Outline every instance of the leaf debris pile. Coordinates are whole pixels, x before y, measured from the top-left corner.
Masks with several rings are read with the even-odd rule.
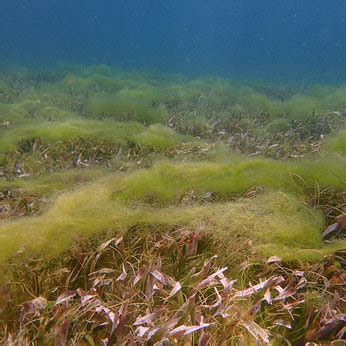
[[[193,231],[179,230],[159,235],[150,235],[144,240],[139,234],[135,237],[121,236],[115,237],[98,246],[92,245],[83,252],[72,253],[56,271],[48,271],[39,260],[35,263],[27,263],[26,269],[34,279],[32,285],[29,281],[12,282],[1,290],[1,313],[12,311],[14,320],[3,324],[0,335],[4,344],[28,344],[34,342],[39,344],[44,340],[56,344],[146,344],[169,345],[192,344],[215,345],[221,342],[235,342],[266,344],[271,341],[282,342],[292,337],[298,342],[334,340],[340,337],[346,316],[342,312],[346,276],[342,272],[342,254],[330,256],[320,263],[300,270],[285,267],[280,258],[273,256],[265,263],[256,266],[256,283],[244,284],[250,264],[243,264],[239,280],[232,278],[227,267],[219,267],[217,255],[209,257],[202,250],[209,239]],[[30,299],[16,306],[16,294],[23,295],[24,290]],[[312,301],[315,294],[325,298],[321,307]]]

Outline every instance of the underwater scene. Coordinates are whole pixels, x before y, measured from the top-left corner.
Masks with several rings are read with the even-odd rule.
[[[201,345],[344,345],[346,337],[346,240],[346,2],[339,0],[326,1],[240,0],[83,0],[4,0],[0,13],[0,345]]]

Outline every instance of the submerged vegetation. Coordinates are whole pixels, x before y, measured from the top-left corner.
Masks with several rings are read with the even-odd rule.
[[[346,87],[320,86],[300,87],[233,81],[212,77],[192,80],[184,77],[122,71],[105,66],[82,67],[66,66],[45,71],[0,67],[0,339],[3,343],[30,344],[116,344],[155,342],[170,344],[216,344],[227,341],[236,345],[315,341],[330,341],[341,337],[343,301],[345,240],[341,231],[338,239],[322,240],[321,232],[346,211]]]

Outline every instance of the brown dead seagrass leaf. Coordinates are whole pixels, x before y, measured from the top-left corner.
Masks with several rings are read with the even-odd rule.
[[[208,286],[215,281],[215,279],[228,269],[229,268],[225,267],[223,268],[218,270],[214,273],[210,275],[205,279],[203,280],[198,284],[197,283],[196,289],[199,290],[203,289]]]
[[[155,328],[153,329],[152,329],[148,332],[147,337],[147,341],[151,340],[152,338],[156,336],[161,332],[162,332],[162,328]],[[156,343],[155,344],[156,346]]]
[[[269,305],[272,305],[272,300],[271,296],[270,289],[268,288],[265,293],[264,296],[263,300],[264,299]]]
[[[211,335],[203,332],[200,337],[198,342],[198,346],[206,346],[210,345],[211,341]]]
[[[101,275],[103,276],[96,277],[93,281],[92,287],[95,288],[98,286],[99,287],[109,285],[113,283],[113,279],[111,278],[106,278],[105,275]]]
[[[269,264],[279,263],[283,260],[279,257],[275,256],[270,256],[272,257],[269,257],[266,263]]]
[[[123,263],[122,268],[122,273],[118,276],[116,280],[117,282],[122,281],[124,281],[126,279],[127,275],[126,268],[125,270],[125,266]]]
[[[58,296],[55,304],[61,304],[66,303],[73,299],[77,294],[76,291],[67,291]]]
[[[97,313],[102,313],[106,315],[112,324],[115,323],[116,319],[116,314],[110,309],[105,306],[104,306],[100,301],[98,306],[96,306],[95,311]]]
[[[115,316],[117,317],[113,319],[112,326],[112,339],[115,335],[117,339],[118,340],[120,341],[125,337],[127,329],[126,325],[128,319],[127,312],[129,302],[128,301],[124,301],[121,305]]]
[[[212,323],[202,323],[204,324],[194,326],[190,326],[182,325],[175,328],[171,331],[170,330],[169,336],[176,336],[174,337],[181,336],[185,336],[195,332],[202,329],[208,328],[211,324]]]
[[[144,338],[146,334],[147,334],[150,329],[149,327],[139,326],[136,330],[136,335],[139,337]]]
[[[135,326],[139,326],[143,324],[148,324],[157,318],[157,314],[155,313],[149,313],[151,314],[146,314],[148,315],[138,317],[133,325]]]
[[[282,319],[277,319],[279,320],[275,320],[274,323],[275,325],[282,326],[288,329],[292,329],[292,326],[290,322],[289,324],[289,322]]]
[[[193,274],[192,277],[202,277],[206,275],[211,269],[213,266],[215,261],[218,257],[216,254],[209,259],[204,262],[202,269],[198,272]]]
[[[70,324],[69,321],[64,321],[60,324],[55,324],[53,331],[53,333],[54,345],[59,346],[63,346],[67,345],[67,341],[69,328]]]
[[[186,242],[185,240],[185,255],[188,257],[193,256],[197,254],[198,244],[198,240],[200,239],[201,235],[195,232],[191,232],[188,238]]]
[[[211,305],[207,306],[204,306],[210,309],[216,308],[220,306],[221,306],[222,302],[222,298],[217,288],[215,286],[214,289],[217,299],[215,303]]]
[[[235,295],[235,297],[246,297],[272,286],[277,285],[282,282],[286,280],[281,276],[272,276],[272,277],[256,285],[251,286],[248,288],[241,291],[238,291]]]
[[[192,311],[195,309],[196,305],[196,294],[194,294],[188,298],[184,304],[180,306],[180,307],[176,312],[173,319],[179,318],[178,319],[178,323],[179,325],[184,323],[188,318]]]
[[[260,300],[251,307],[248,313],[248,316],[252,316],[250,317],[256,316],[261,309],[262,305],[262,299]]]
[[[92,301],[98,301],[98,294],[95,288],[90,289],[88,292],[86,292],[79,288],[76,291],[80,297],[80,302],[82,307]]]
[[[46,299],[43,297],[37,297],[32,300],[23,304],[21,310],[20,319],[22,323],[26,318],[41,316],[42,311],[45,309],[48,303]]]
[[[118,245],[123,241],[123,237],[122,236],[118,238],[115,237],[107,241],[102,244],[97,248],[97,252],[101,252],[108,248],[111,245],[117,246]]]
[[[115,272],[115,270],[110,268],[102,268],[98,270],[90,273],[89,276],[98,275],[107,274],[111,274]]]
[[[343,215],[338,217],[337,222],[329,226],[324,230],[322,234],[322,238],[325,240],[327,240],[334,237],[339,237],[343,230],[346,226],[346,215]]]
[[[97,263],[102,254],[102,252],[97,252],[99,253],[96,253],[92,261],[91,260],[90,268],[90,272],[93,273],[95,271]]]
[[[155,269],[150,272],[151,275],[160,282],[165,285],[169,285],[173,287],[175,286],[176,282],[170,277]]]
[[[149,299],[153,296],[154,292],[154,279],[153,275],[148,275],[147,277],[145,289],[145,295],[147,299]]]
[[[146,264],[143,264],[139,269],[133,281],[133,286],[136,286],[139,281],[142,280],[147,273],[148,267]]]
[[[241,324],[242,325],[248,330],[257,341],[261,340],[266,343],[269,343],[269,332],[265,329],[261,327],[256,323],[253,321],[242,321]]]
[[[229,292],[237,281],[236,279],[231,280],[231,281],[227,279],[225,275],[223,273],[219,273],[221,274],[218,274],[219,280],[222,285],[224,288],[224,292]]]
[[[320,341],[329,340],[331,337],[336,336],[345,325],[346,321],[346,318],[344,314],[344,316],[340,315],[340,316],[330,320],[325,324],[324,325],[312,330],[310,330],[306,333],[305,337],[306,341]]]
[[[169,295],[167,299],[170,298],[171,298],[177,294],[181,289],[182,287],[180,283],[181,282],[176,282],[174,286],[169,294]]]

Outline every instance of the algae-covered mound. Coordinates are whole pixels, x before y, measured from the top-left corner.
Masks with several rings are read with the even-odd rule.
[[[163,150],[184,141],[188,138],[181,135],[177,134],[172,130],[161,125],[154,125],[146,127],[137,123],[119,123],[111,121],[73,120],[59,122],[42,122],[38,123],[34,122],[0,131],[1,135],[0,142],[0,155],[5,155],[5,153],[15,150],[19,142],[24,141],[31,141],[37,139],[41,140],[48,144],[60,141],[74,140],[79,138],[83,138],[95,140],[104,140],[110,143],[125,147],[132,145],[139,145],[145,149],[154,149]]]
[[[91,99],[90,99],[86,105],[86,112],[88,116],[99,118],[112,118],[116,120],[129,121],[137,121],[145,124],[158,123],[162,122],[166,113],[164,107],[157,108],[151,107],[142,102],[131,99],[122,98],[112,95],[106,96],[102,94],[100,95],[96,95]]]
[[[232,164],[161,164],[150,169],[137,171],[129,175],[111,175],[74,191],[65,193],[58,197],[50,209],[41,216],[18,220],[3,222],[0,226],[2,250],[1,257],[2,262],[12,256],[18,251],[32,255],[36,253],[57,256],[70,248],[76,239],[111,231],[113,229],[127,229],[137,225],[159,224],[163,227],[180,227],[185,226],[195,228],[204,223],[208,232],[231,248],[240,244],[239,239],[249,243],[249,256],[257,256],[262,252],[269,256],[279,253],[287,259],[316,257],[319,250],[320,255],[330,250],[323,246],[320,235],[323,225],[323,219],[320,211],[309,207],[304,200],[300,187],[290,178],[290,173],[303,171],[307,168],[298,164],[290,165],[264,161],[262,168],[257,161],[246,161]],[[276,192],[265,193],[253,198],[238,199],[232,202],[231,198],[259,185]],[[315,181],[322,187],[332,179],[324,176],[325,180]],[[281,165],[281,170],[272,174],[272,165]],[[303,178],[314,181],[314,173]],[[290,189],[296,196],[288,194]],[[296,250],[292,258],[292,249]],[[310,251],[298,251],[309,248]],[[261,168],[256,171],[257,166]],[[189,201],[191,194],[193,198]]]
[[[259,159],[248,159],[234,156],[232,161],[228,163],[193,163],[179,164],[159,163],[149,170],[137,172],[121,180],[119,184],[115,184],[113,197],[131,201],[137,199],[160,205],[164,204],[175,203],[186,193],[192,190],[197,194],[202,195],[206,193],[211,194],[210,198],[221,199],[239,195],[253,188],[260,186],[271,189],[286,191],[293,193],[303,193],[317,185],[323,188],[330,186],[342,189],[345,185],[346,169],[346,161],[342,159],[331,159],[308,160],[293,162],[288,162]]]
[[[340,154],[344,156],[346,155],[346,130],[344,130],[339,132],[329,139],[326,145],[326,151],[332,152]]]
[[[323,220],[319,211],[312,210],[291,196],[280,193],[270,194],[251,199],[241,199],[236,202],[190,207],[144,208],[140,207],[132,208],[126,207],[118,202],[112,202],[110,198],[110,190],[105,186],[98,183],[75,192],[60,196],[50,210],[41,216],[18,221],[9,221],[1,225],[1,258],[2,262],[19,251],[27,255],[42,254],[49,257],[58,256],[68,250],[78,238],[109,232],[114,229],[126,229],[136,226],[145,228],[149,225],[159,225],[167,228],[184,226],[211,234],[214,239],[222,241],[223,246],[228,247],[238,254],[238,258],[231,259],[237,262],[246,256],[255,257],[259,255],[273,255],[278,253],[286,259],[316,258],[314,251],[318,251],[322,254],[329,251],[328,247],[323,249],[320,234],[323,224]]]

